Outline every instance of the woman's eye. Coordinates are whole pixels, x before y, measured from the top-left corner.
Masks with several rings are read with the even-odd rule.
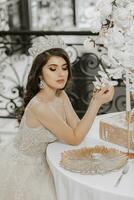
[[[55,67],[50,67],[49,70],[52,71],[56,71],[57,68]],[[69,69],[67,68],[69,67],[65,66],[61,68],[63,69],[61,70],[65,70],[64,71]]]
[[[68,69],[67,65],[66,67],[61,68],[64,70],[68,70]]]
[[[55,71],[57,69],[55,68],[50,68],[49,67],[50,71]]]

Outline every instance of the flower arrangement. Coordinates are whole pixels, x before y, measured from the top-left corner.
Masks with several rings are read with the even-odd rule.
[[[99,36],[98,39],[99,43],[103,44],[107,50],[107,54],[101,56],[102,63],[106,64],[107,68],[105,70],[102,66],[99,73],[101,77],[101,81],[96,78],[95,86],[99,87],[100,83],[109,82],[111,78],[115,79],[119,79],[125,77],[125,81],[128,92],[134,92],[134,0],[98,0],[97,4],[92,13],[94,13],[90,19],[89,26],[90,31],[95,32],[99,32]],[[89,49],[92,45],[93,48],[93,40],[89,36],[84,42],[84,46]],[[111,82],[110,84],[116,84]]]

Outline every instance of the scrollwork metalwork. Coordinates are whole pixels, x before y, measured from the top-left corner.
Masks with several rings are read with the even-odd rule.
[[[77,49],[72,45],[73,46],[68,46],[66,49],[67,52],[69,56],[71,64],[72,63],[73,63],[77,61],[78,53]]]
[[[115,106],[118,112],[119,111],[125,110],[126,106],[126,96],[124,95],[119,95],[121,96],[117,96],[115,102]]]
[[[0,69],[0,75],[1,79],[0,84],[0,101],[1,99],[0,107],[1,111],[2,109],[2,114],[0,114],[4,117],[16,117],[16,109],[22,106],[23,104],[23,100],[25,88],[26,79],[28,68],[30,65],[31,64],[29,60],[30,60],[28,56],[23,54],[20,55],[19,53],[15,54],[16,53],[12,52],[12,55],[4,55],[5,57],[1,60]],[[6,50],[6,46],[4,46],[5,51]]]
[[[98,71],[99,67],[98,69],[99,62],[99,58],[93,53],[88,53],[84,54],[81,58],[80,63],[80,68],[82,72],[84,75],[89,77],[90,76],[96,75]]]

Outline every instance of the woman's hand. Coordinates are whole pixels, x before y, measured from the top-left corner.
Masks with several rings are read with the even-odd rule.
[[[93,94],[93,101],[95,101],[101,105],[109,102],[112,101],[114,93],[114,87],[112,86],[108,87],[110,86],[106,86],[104,87],[103,87],[99,90],[94,91]]]

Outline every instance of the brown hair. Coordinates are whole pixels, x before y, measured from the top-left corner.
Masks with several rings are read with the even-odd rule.
[[[42,69],[44,66],[52,56],[57,56],[61,57],[67,62],[68,72],[68,79],[66,84],[64,88],[60,89],[62,90],[65,89],[66,85],[67,85],[68,81],[71,77],[71,66],[68,54],[67,55],[66,51],[60,48],[52,48],[54,49],[50,49],[38,55],[37,56],[34,60],[30,71],[28,77],[27,85],[26,86],[26,90],[24,98],[24,105],[19,117],[18,121],[20,122],[21,119],[24,112],[25,108],[31,99],[40,91],[39,84],[40,81],[39,76],[42,75]],[[59,92],[57,94],[61,92],[59,90]]]

